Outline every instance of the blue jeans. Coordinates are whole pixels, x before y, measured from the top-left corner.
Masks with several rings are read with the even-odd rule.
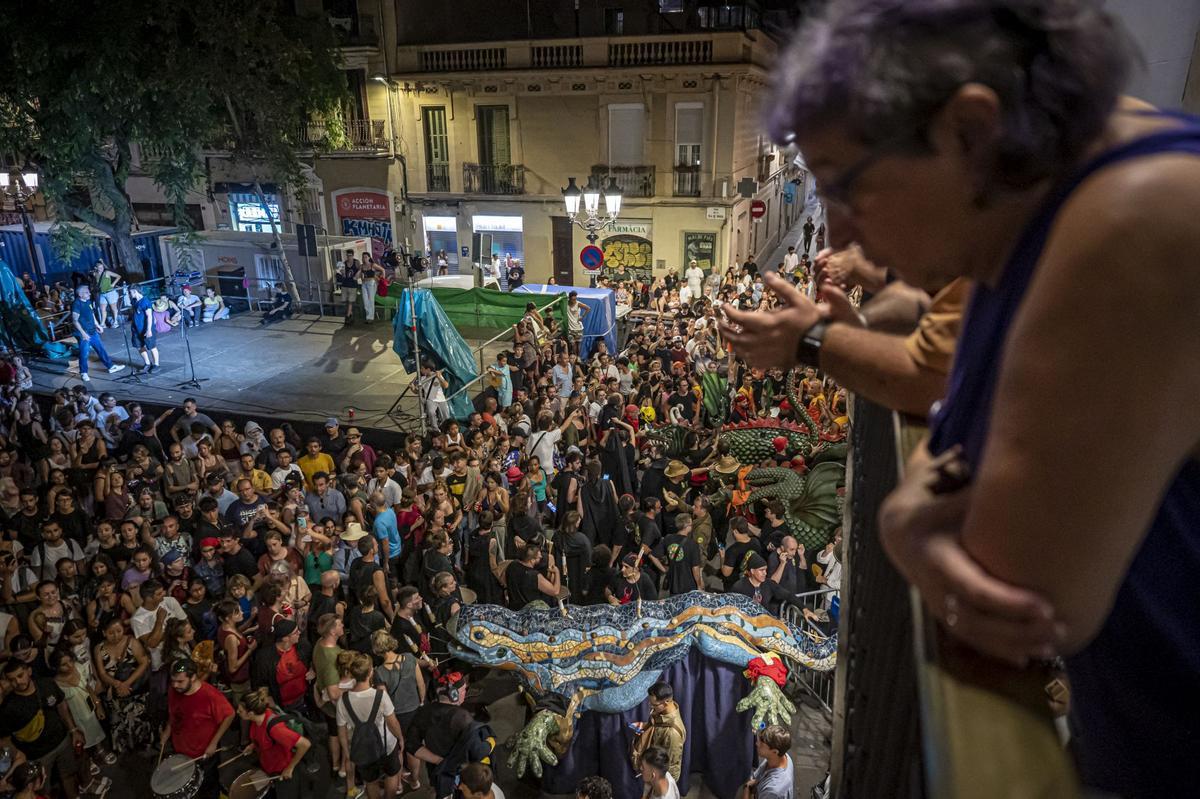
[[[79,370],[81,375],[88,373],[88,361],[89,349],[94,349],[97,355],[107,368],[111,368],[114,364],[103,344],[99,332],[94,332],[87,338],[79,336]]]

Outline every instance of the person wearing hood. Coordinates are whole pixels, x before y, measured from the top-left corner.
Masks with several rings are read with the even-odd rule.
[[[257,458],[259,453],[270,448],[270,445],[260,425],[257,422],[249,421],[243,426],[244,440],[239,444],[240,452],[244,454],[249,453]]]

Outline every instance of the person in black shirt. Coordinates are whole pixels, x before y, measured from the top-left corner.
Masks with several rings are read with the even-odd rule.
[[[638,556],[630,552],[622,559],[619,573],[613,577],[609,584],[607,598],[609,604],[620,605],[635,603],[639,600],[653,601],[658,599],[658,592],[649,576],[642,570]]]
[[[513,610],[521,610],[533,601],[540,600],[549,604],[557,600],[561,589],[561,578],[557,566],[552,562],[548,565],[546,576],[542,576],[537,569],[544,555],[540,546],[530,544],[524,547],[518,558],[509,564],[505,571],[505,586],[508,592],[508,607]]]
[[[469,687],[465,669],[448,664],[434,673],[434,684],[437,701],[426,704],[417,710],[410,726],[405,732],[405,752],[427,763],[427,782],[436,783],[440,771],[434,761],[440,763],[452,750],[461,737],[470,727],[474,719],[470,712],[461,707],[467,696]]]
[[[691,514],[681,513],[675,516],[676,532],[662,540],[659,549],[666,568],[666,588],[669,594],[673,596],[695,590],[703,590],[702,561],[699,547],[691,537],[692,519]]]
[[[258,571],[257,561],[253,556],[242,544],[238,533],[228,529],[220,535],[224,567],[224,573],[226,580],[235,574],[240,574],[253,581],[257,575]]]
[[[651,497],[643,500],[643,512],[638,515],[632,537],[626,554],[633,554],[644,560],[648,560],[659,576],[666,570],[663,563],[657,556],[660,552],[659,545],[663,538],[660,518],[661,504],[657,499]]]
[[[388,623],[378,608],[378,591],[373,584],[367,583],[360,588],[357,594],[357,602],[351,603],[345,612],[345,634],[347,647],[369,656],[373,655],[371,637],[375,631],[387,629]]]
[[[726,591],[730,590],[733,584],[745,570],[748,556],[752,553],[762,559],[763,555],[760,542],[751,536],[745,520],[739,517],[731,521],[730,527],[734,540],[723,552],[722,559],[721,573]]]
[[[402,587],[397,596],[397,611],[391,626],[391,634],[401,645],[401,650],[410,652],[419,659],[425,658],[432,649],[431,633],[435,624],[432,613],[418,590],[412,586]]]
[[[64,792],[70,796],[76,795],[76,770],[75,745],[83,746],[83,734],[73,718],[62,691],[51,679],[35,678],[29,666],[21,661],[14,659],[5,664],[4,675],[11,685],[11,689],[0,704],[0,738],[10,740],[29,761],[41,759],[51,767],[57,767]]]
[[[768,556],[768,572],[770,579],[778,584],[789,594],[797,594],[813,590],[817,587],[808,570],[804,548],[793,536],[787,535],[781,539],[780,546]]]
[[[764,522],[761,528],[759,537],[761,541],[765,542],[767,550],[770,551],[778,549],[787,533],[783,520],[784,512],[783,504],[776,500],[772,500],[767,505],[764,512]]]
[[[269,307],[259,322],[259,326],[264,326],[291,317],[292,298],[284,283],[276,283],[274,296]]]
[[[770,612],[777,615],[782,604],[795,604],[793,596],[767,577],[767,562],[756,552],[751,552],[748,558],[744,576],[731,587],[730,592],[741,594],[750,598],[764,607]]]
[[[39,509],[37,492],[31,489],[22,489],[19,496],[20,508],[6,526],[17,531],[17,537],[25,549],[31,549],[41,542],[41,525],[45,518]]]

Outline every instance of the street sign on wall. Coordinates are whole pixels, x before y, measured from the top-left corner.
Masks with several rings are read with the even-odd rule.
[[[600,247],[593,245],[587,245],[581,251],[579,257],[580,262],[584,269],[590,272],[600,270],[604,262],[604,252]]]
[[[751,203],[750,212],[751,218],[758,219],[762,217],[766,214],[767,207],[765,202],[760,200],[756,200]]]

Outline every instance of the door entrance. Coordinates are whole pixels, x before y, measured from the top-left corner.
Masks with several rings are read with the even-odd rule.
[[[571,222],[565,217],[553,216],[552,223],[553,274],[558,285],[574,285],[574,260],[572,226]]]

